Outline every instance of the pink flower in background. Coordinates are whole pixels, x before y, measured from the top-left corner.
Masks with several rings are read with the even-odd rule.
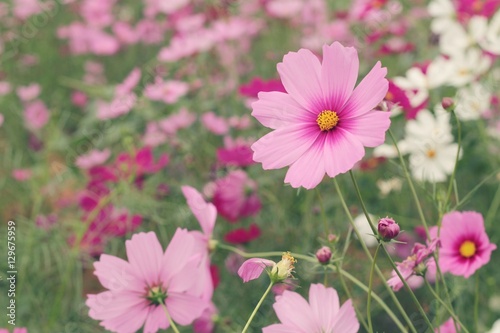
[[[101,321],[100,325],[109,330],[120,333],[137,331],[144,325],[143,332],[148,333],[153,333],[161,329],[167,329],[170,325],[162,305],[165,305],[173,321],[181,325],[188,325],[198,318],[209,305],[208,301],[202,299],[198,293],[193,292],[198,284],[204,282],[199,277],[200,271],[207,268],[199,265],[197,253],[194,247],[194,238],[186,230],[178,228],[164,253],[154,232],[134,234],[131,240],[126,241],[126,246],[128,261],[112,256],[103,254],[98,262],[94,263],[95,274],[103,286],[109,290],[96,295],[88,295],[86,303],[90,309],[89,316],[94,319]]]
[[[11,91],[11,86],[9,82],[4,81],[0,81],[0,96],[3,96],[9,94]]]
[[[85,107],[88,101],[88,98],[86,94],[80,91],[73,91],[71,95],[71,100],[74,105],[80,107]]]
[[[23,117],[24,117],[25,126],[29,129],[34,130],[38,130],[42,128],[46,125],[49,120],[50,114],[47,108],[44,103],[40,100],[35,100],[37,101],[32,102],[25,106]]]
[[[283,295],[279,297],[273,307],[281,324],[274,324],[263,328],[263,333],[280,333],[284,332],[307,333],[320,333],[324,332],[347,333],[354,333],[358,332],[360,326],[351,300],[346,301],[341,307],[336,289],[331,288],[327,288],[321,284],[311,284],[309,291],[309,302],[303,298],[300,294],[292,291],[284,291]]]
[[[235,244],[243,244],[247,243],[256,239],[261,236],[261,231],[259,227],[253,222],[248,229],[244,228],[240,228],[227,232],[224,237],[224,240],[230,243]]]
[[[265,80],[259,77],[254,77],[250,82],[239,87],[239,93],[244,96],[249,97],[257,98],[259,92],[268,92],[273,91],[286,92],[285,88],[279,79],[273,79]]]
[[[150,122],[146,125],[146,129],[144,134],[142,138],[142,142],[145,146],[156,147],[166,142],[167,140],[167,136],[160,128],[159,124],[156,122]]]
[[[258,101],[252,104],[253,110],[252,115],[265,126],[274,130],[253,144],[254,160],[261,163],[264,169],[277,169],[290,166],[285,178],[285,183],[290,183],[292,187],[303,187],[310,189],[318,185],[326,174],[331,177],[349,171],[365,154],[364,147],[376,147],[385,141],[385,133],[390,124],[390,113],[372,110],[382,101],[388,90],[388,82],[385,78],[387,71],[378,62],[354,90],[358,73],[359,62],[356,50],[336,42],[331,45],[323,47],[323,59],[322,64],[313,53],[305,49],[288,53],[277,67],[287,93],[277,92],[260,92]]]
[[[29,169],[14,169],[12,172],[12,176],[15,180],[23,182],[24,181],[29,180],[32,176],[33,172]]]
[[[13,329],[12,333],[28,333],[28,332],[27,328],[17,328],[17,327]],[[0,333],[9,333],[9,331],[10,330],[6,329],[1,328],[0,331]]]
[[[0,113],[0,128],[2,126],[4,122],[4,118],[3,114]]]
[[[259,198],[256,193],[256,183],[248,177],[244,171],[240,170],[236,170],[230,172],[226,177],[219,179],[215,182],[216,186],[212,202],[217,208],[219,214],[231,222],[235,222],[239,219],[257,214],[261,208],[261,203]]]
[[[111,103],[100,101],[97,102],[97,110],[96,117],[101,120],[111,119],[119,117],[126,114],[130,112],[135,105],[137,101],[137,96],[132,93],[128,93],[130,94],[115,96]]]
[[[95,149],[87,153],[88,154],[78,156],[75,162],[76,166],[82,169],[89,169],[95,166],[103,164],[109,157],[111,153],[110,149],[105,149],[102,151]]]
[[[196,116],[186,108],[182,108],[176,113],[172,114],[169,116],[160,120],[158,124],[162,131],[163,131],[167,134],[171,135],[175,135],[178,130],[181,129],[186,128],[192,125],[192,123],[196,120]]]
[[[138,178],[144,174],[156,173],[165,167],[169,162],[169,158],[167,154],[161,154],[156,163],[151,147],[143,147],[137,151],[132,155],[125,153],[119,154],[115,162],[115,169],[118,174],[126,178],[130,173],[134,173]]]
[[[160,78],[156,78],[155,83],[147,85],[144,91],[144,95],[148,98],[154,101],[162,101],[167,104],[172,104],[176,103],[179,99],[187,93],[189,89],[189,85],[187,83],[180,81],[168,80],[170,81],[164,81]]]
[[[28,18],[33,15],[37,14],[43,11],[43,7],[41,5],[38,0],[15,0],[14,3],[13,14],[18,18],[22,20],[24,20]]]
[[[32,101],[38,97],[41,91],[41,87],[38,84],[34,83],[27,86],[21,86],[16,89],[16,92],[21,101],[26,102]]]
[[[112,29],[114,34],[122,44],[135,44],[139,41],[140,37],[139,35],[129,23],[119,21],[121,22],[115,22],[113,25]]]
[[[215,319],[218,315],[218,311],[214,304],[210,303],[209,307],[205,309],[205,310],[199,318],[194,321],[193,325],[193,329],[194,333],[210,333],[214,332],[215,326]]]
[[[171,14],[185,6],[191,1],[187,0],[170,0],[168,1],[158,0],[156,1],[159,11],[166,14]]]
[[[234,166],[245,167],[251,165],[255,163],[252,157],[253,153],[250,147],[252,142],[253,141],[247,141],[241,138],[236,139],[234,140],[230,137],[225,137],[224,142],[225,148],[217,148],[217,156],[218,162],[224,165],[230,165]]]
[[[483,218],[481,214],[472,211],[460,212],[455,211],[448,213],[443,216],[441,230],[440,229],[441,247],[439,254],[439,261],[440,267],[443,272],[449,272],[454,275],[462,276],[468,278],[477,271],[481,267],[489,262],[492,251],[497,248],[495,244],[490,243],[488,236],[485,230]]]
[[[217,116],[214,112],[207,112],[203,114],[201,119],[203,124],[205,128],[211,132],[217,135],[222,135],[226,134],[229,130],[229,127],[227,122],[225,118]]]
[[[440,327],[435,329],[435,333],[457,333],[454,322],[453,318],[449,318],[446,322],[443,323]],[[457,327],[460,327],[458,324]]]
[[[117,85],[115,89],[115,94],[118,96],[122,96],[131,93],[134,88],[136,87],[140,80],[141,76],[141,70],[138,68],[134,68],[124,80],[121,84]]]

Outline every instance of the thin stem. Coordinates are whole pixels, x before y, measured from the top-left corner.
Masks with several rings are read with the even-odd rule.
[[[426,232],[427,238],[430,239],[429,229],[419,200],[412,180],[408,170],[406,164],[397,144],[397,141],[389,128],[388,132],[392,140],[395,147],[402,167],[406,178],[408,182],[414,200],[418,210],[419,216],[424,227]]]
[[[247,322],[245,326],[242,331],[242,333],[245,333],[248,329],[250,325],[258,310],[262,304],[264,300],[267,296],[271,290],[271,289],[275,282],[271,281],[268,287],[261,298],[258,303],[254,309]]]
[[[434,290],[427,280],[428,279],[424,279],[426,285],[435,298],[449,313],[454,320],[461,326],[464,331],[464,333],[470,333],[465,326],[454,312],[439,296]]]
[[[479,302],[479,272],[477,272],[475,278],[475,287],[474,306],[474,328],[475,332],[478,332],[478,320],[479,314],[478,316]]]
[[[365,205],[363,200],[362,199],[360,190],[356,180],[352,171],[353,170],[349,170],[349,174],[353,183],[357,195],[363,210],[365,216],[368,221],[374,235],[377,235],[377,229],[371,220],[370,216]]]
[[[368,292],[367,303],[367,315],[369,331],[371,333],[373,333],[373,329],[371,313],[371,297],[373,285],[373,275],[376,261],[377,255],[381,246],[380,242],[376,249],[374,254],[373,259],[371,266],[369,278]]]
[[[320,192],[317,188],[316,190],[317,196],[318,196],[318,200],[320,207],[321,218],[323,222],[325,231],[325,236],[328,236],[328,226],[325,209],[324,210],[323,200]]]
[[[456,174],[458,163],[460,157],[461,145],[461,125],[459,120],[454,111],[453,109],[451,112],[454,117],[456,121],[457,127],[457,136],[458,148],[455,160],[455,164],[450,180],[446,197],[445,198],[445,205],[444,203],[445,209],[448,204],[450,199]]]
[[[360,233],[348,208],[337,181],[334,177],[334,184],[343,208],[354,231],[357,236],[364,251],[369,260],[373,261],[371,254],[361,236]],[[393,290],[385,283],[384,285],[394,303],[405,320],[409,328],[413,333],[417,333],[417,331],[395,294]],[[385,280],[385,278],[383,274],[376,264],[375,267],[376,272],[380,279]],[[404,332],[405,330],[401,331]]]
[[[499,185],[494,196],[485,218],[485,225],[487,229],[497,214],[498,210],[500,206],[500,183]]]
[[[166,314],[168,320],[170,324],[170,326],[173,330],[176,333],[180,333],[174,322],[171,317],[165,304],[164,303],[164,302],[159,303],[161,304]]]

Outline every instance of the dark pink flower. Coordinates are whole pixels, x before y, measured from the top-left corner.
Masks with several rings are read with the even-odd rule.
[[[247,243],[258,238],[261,234],[261,230],[256,224],[252,223],[248,229],[244,228],[240,228],[227,232],[224,237],[224,240],[230,243],[235,244],[242,244]]]
[[[399,235],[400,229],[399,225],[391,218],[386,217],[379,220],[378,225],[378,232],[381,237],[385,241],[391,240]]]
[[[264,80],[259,77],[254,77],[250,82],[239,87],[239,93],[244,96],[248,97],[257,98],[259,92],[268,92],[273,91],[286,92],[285,88],[279,79],[274,79]]]
[[[253,157],[253,152],[250,147],[251,143],[244,141],[246,140],[240,139],[233,140],[229,137],[224,138],[225,148],[217,148],[217,158],[219,162],[223,165],[228,166],[234,166],[245,167],[254,164]]]

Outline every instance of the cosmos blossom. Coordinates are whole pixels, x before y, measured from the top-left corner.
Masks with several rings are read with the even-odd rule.
[[[280,333],[284,332],[305,333],[356,333],[359,329],[359,323],[356,317],[355,311],[351,300],[346,301],[341,307],[336,289],[331,288],[327,288],[321,284],[311,284],[309,291],[309,302],[296,292],[286,291],[279,297],[273,307],[281,323],[268,326],[263,328],[263,333]]]
[[[442,271],[467,278],[474,274],[476,270],[489,262],[492,251],[496,249],[496,245],[491,243],[485,230],[483,218],[481,214],[472,211],[460,212],[454,211],[444,215],[442,221],[442,226],[440,231],[441,247],[439,254],[439,263]]]
[[[128,261],[105,254],[101,255],[100,260],[94,264],[95,274],[103,286],[109,290],[96,295],[89,295],[86,304],[90,308],[89,315],[92,319],[100,320],[103,327],[110,331],[122,333],[137,332],[144,324],[143,333],[153,333],[170,326],[165,310],[166,308],[173,321],[181,325],[190,325],[209,306],[209,302],[201,297],[201,290],[197,287],[200,283],[204,283],[200,277],[202,272],[207,267],[200,265],[194,237],[186,230],[178,228],[165,252],[164,251],[154,232],[134,234],[126,243]]]
[[[261,163],[264,169],[277,169],[289,166],[285,182],[296,188],[301,186],[310,189],[318,185],[326,174],[330,177],[349,171],[365,154],[365,147],[376,147],[384,142],[386,132],[390,125],[390,113],[372,110],[385,98],[388,89],[387,70],[378,62],[354,90],[358,76],[359,62],[356,49],[349,47],[345,47],[336,42],[331,45],[324,45],[322,62],[310,51],[305,49],[288,53],[277,67],[283,84],[287,92],[260,92],[258,101],[252,104],[252,115],[265,126],[274,129],[252,145],[254,160]]]

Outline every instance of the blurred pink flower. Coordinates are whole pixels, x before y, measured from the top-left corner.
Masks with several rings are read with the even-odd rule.
[[[115,95],[118,96],[123,96],[132,92],[132,90],[136,87],[140,80],[141,76],[141,71],[140,69],[136,67],[129,74],[124,80],[121,84],[117,85],[115,89]]]
[[[435,333],[457,333],[454,322],[453,318],[449,318],[446,322],[443,323],[440,327],[435,329]],[[459,327],[459,325],[456,326]]]
[[[33,15],[37,14],[43,11],[43,9],[41,5],[38,0],[16,0],[14,2],[13,15],[22,20],[24,20],[28,18]]]
[[[137,97],[134,93],[129,93],[129,94],[117,96],[110,103],[102,101],[97,101],[97,110],[96,117],[101,120],[111,119],[119,117],[126,114],[130,112],[135,105],[137,101]]]
[[[161,329],[167,329],[170,325],[162,305],[164,303],[173,321],[181,325],[188,325],[198,318],[209,305],[208,301],[201,298],[199,293],[195,292],[197,285],[204,282],[199,277],[200,271],[207,268],[198,265],[198,257],[195,249],[193,236],[183,229],[178,228],[164,253],[154,232],[134,234],[126,243],[128,262],[113,256],[103,254],[98,262],[94,263],[95,273],[101,284],[109,290],[96,295],[88,295],[86,303],[90,309],[89,316],[94,319],[101,321],[100,325],[109,330],[120,333],[137,331],[144,325],[143,332],[148,333],[153,333]]]
[[[28,332],[27,328],[17,328],[17,327],[13,329],[12,333],[28,333]],[[9,329],[0,328],[0,333],[9,333]]]
[[[28,180],[32,177],[32,171],[29,169],[14,169],[12,172],[12,177],[16,180],[22,182]]]
[[[40,99],[30,103],[25,106],[23,117],[24,117],[25,126],[29,129],[33,130],[37,130],[42,128],[46,125],[49,120],[50,114],[47,108],[44,103]]]
[[[3,114],[0,113],[0,128],[2,126],[4,122],[4,118]]]
[[[16,89],[16,92],[21,101],[26,102],[32,101],[38,97],[41,91],[41,87],[36,83],[34,83],[27,86],[21,86]]]
[[[71,100],[74,105],[79,107],[83,107],[86,106],[88,99],[86,94],[80,91],[73,91],[71,95]]]
[[[187,0],[168,0],[170,1],[157,0],[157,5],[159,10],[163,13],[167,14],[171,14],[185,6],[191,1]]]
[[[170,81],[164,81],[160,78],[157,77],[154,84],[147,85],[144,91],[144,95],[148,98],[154,101],[162,101],[167,104],[172,104],[176,103],[179,99],[187,93],[189,89],[189,85],[187,83],[180,81],[168,80]]]
[[[121,43],[128,45],[132,44],[136,44],[140,39],[139,35],[129,23],[120,21],[114,23],[112,29],[114,34],[118,39]]]
[[[190,126],[196,120],[196,116],[187,109],[182,107],[177,113],[172,114],[169,116],[160,120],[158,124],[162,131],[164,131],[166,134],[173,135],[180,129],[186,128]]]
[[[385,141],[385,133],[390,124],[390,113],[372,110],[382,101],[387,92],[388,83],[385,77],[387,70],[378,62],[354,90],[358,74],[359,61],[356,50],[336,42],[329,46],[324,44],[322,64],[313,53],[305,49],[288,53],[277,67],[287,93],[277,92],[260,92],[258,101],[252,104],[253,110],[252,115],[265,126],[274,130],[253,144],[254,160],[261,163],[264,169],[277,169],[290,166],[285,179],[293,187],[315,188],[327,173],[330,178],[351,169],[365,154],[364,147],[376,147]]]
[[[11,91],[11,86],[9,82],[4,81],[0,81],[0,96],[3,96],[9,94]]]
[[[217,148],[217,156],[218,162],[224,165],[229,165],[243,167],[251,165],[255,163],[253,160],[253,153],[250,147],[253,142],[251,141],[247,141],[241,138],[238,138],[234,140],[230,137],[225,137],[224,142],[225,148]]]
[[[229,127],[227,122],[225,118],[217,116],[214,112],[207,112],[203,114],[201,119],[203,124],[205,128],[211,132],[217,135],[222,135],[226,134],[229,130]]]
[[[227,232],[224,236],[224,240],[229,243],[236,244],[243,244],[247,243],[256,239],[261,236],[261,231],[259,227],[254,222],[247,228],[240,228]]]
[[[490,243],[488,236],[485,230],[483,218],[481,214],[473,211],[460,212],[454,211],[444,215],[440,232],[441,246],[439,253],[439,261],[440,267],[443,272],[449,272],[454,275],[462,276],[468,278],[477,271],[481,267],[489,262],[492,251],[497,248],[495,244]]]
[[[261,208],[261,202],[256,193],[256,183],[248,177],[244,171],[240,170],[233,170],[226,177],[219,179],[215,182],[216,186],[212,202],[217,208],[219,214],[231,222],[235,222],[239,219],[257,214]]]
[[[266,92],[275,91],[286,92],[285,88],[279,79],[274,79],[264,80],[259,77],[254,77],[251,81],[246,84],[240,86],[239,91],[240,95],[257,98],[259,92],[263,91]]]
[[[94,27],[103,28],[111,25],[114,20],[113,14],[112,13],[113,7],[116,2],[115,0],[84,0],[81,4],[80,11],[80,15],[85,19],[86,23]]]
[[[193,325],[193,329],[194,333],[210,333],[214,332],[215,326],[215,319],[218,315],[217,307],[211,302],[209,306],[204,311],[200,317],[194,321]]]
[[[160,128],[159,124],[156,122],[150,122],[146,125],[146,129],[144,134],[142,138],[142,143],[146,146],[155,147],[160,145],[166,142],[167,140],[167,136]]]
[[[76,166],[82,169],[89,169],[95,166],[103,164],[107,160],[111,154],[111,152],[109,149],[105,149],[102,151],[95,149],[87,153],[88,154],[78,156],[75,162]]]
[[[284,332],[307,333],[333,332],[338,333],[354,333],[358,332],[360,326],[351,300],[346,301],[341,307],[336,289],[328,288],[321,284],[311,284],[309,291],[309,302],[304,299],[300,294],[292,291],[284,291],[283,295],[279,297],[273,306],[277,316],[281,323],[268,326],[262,329],[263,333],[280,333]]]

